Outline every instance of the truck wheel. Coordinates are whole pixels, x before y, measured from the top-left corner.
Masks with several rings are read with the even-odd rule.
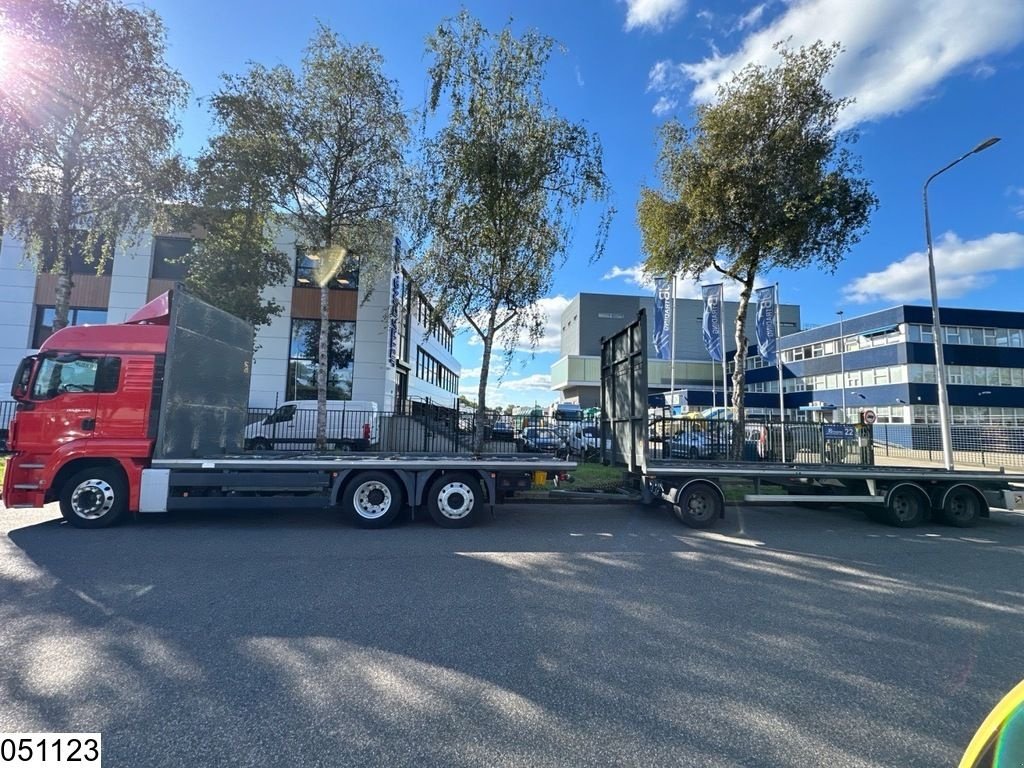
[[[342,506],[345,512],[358,525],[365,528],[382,528],[393,522],[400,512],[402,504],[402,495],[398,482],[391,475],[381,472],[364,472],[355,476],[348,484],[343,495]]]
[[[949,491],[944,502],[941,517],[944,522],[957,527],[970,527],[975,525],[982,512],[982,506],[976,494],[970,489],[966,487],[955,487]]]
[[[64,484],[60,492],[59,503],[62,515],[71,525],[81,528],[100,528],[109,526],[117,522],[127,511],[128,493],[127,484],[120,470],[104,466],[99,466],[79,471],[70,477]]]
[[[343,453],[348,453],[352,452],[353,448],[350,442],[344,441],[338,441],[334,443],[334,447],[335,451]]]
[[[444,474],[433,482],[428,492],[428,509],[432,518],[439,526],[447,528],[463,528],[472,526],[478,521],[479,511],[482,507],[482,492],[478,480],[470,475],[459,473]]]
[[[928,512],[926,500],[922,493],[912,486],[897,486],[890,494],[886,504],[886,522],[894,526],[904,528],[914,527],[924,522]]]
[[[723,512],[723,504],[716,488],[708,482],[695,482],[687,486],[673,507],[673,511],[678,519],[687,526],[695,528],[705,528],[712,527]]]
[[[267,451],[271,449],[270,443],[266,440],[262,438],[257,438],[251,442],[250,449],[254,451]]]

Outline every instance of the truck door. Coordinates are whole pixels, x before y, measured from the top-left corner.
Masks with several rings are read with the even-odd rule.
[[[16,440],[18,449],[29,451],[34,449],[51,450],[55,447],[74,440],[91,437],[95,430],[97,394],[95,390],[102,357],[67,354],[41,357],[27,401],[23,401],[18,407]]]

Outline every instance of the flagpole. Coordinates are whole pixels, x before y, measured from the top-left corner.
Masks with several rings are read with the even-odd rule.
[[[727,418],[729,405],[728,396],[728,376],[726,356],[725,325],[724,290],[724,283],[719,286],[720,329],[721,360],[723,375],[723,406],[725,410],[724,414]]]
[[[779,388],[780,423],[781,441],[781,459],[784,463],[786,459],[786,441],[784,400],[782,354],[780,338],[781,336],[781,323],[780,319],[781,309],[780,301],[779,284],[775,283],[775,311],[776,333],[775,346]]]
[[[671,324],[670,382],[670,392],[675,393],[675,369],[676,347],[676,322],[674,314],[676,307],[676,273],[672,273],[672,282],[670,294],[671,307],[669,316]],[[670,413],[674,415],[674,408],[670,406]]]

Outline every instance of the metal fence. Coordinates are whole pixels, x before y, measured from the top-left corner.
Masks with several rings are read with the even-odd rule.
[[[887,464],[916,463],[939,465],[942,461],[942,443],[940,427],[934,424],[876,424],[871,427],[800,422],[788,422],[784,425],[774,422],[748,421],[745,426],[743,458],[749,461],[778,461],[782,459],[782,436],[785,431],[786,461],[797,463]],[[652,454],[659,458],[715,459],[730,456],[733,426],[731,421],[691,419],[681,416],[656,416],[651,419],[649,437]],[[990,467],[1024,467],[1024,426],[952,425],[951,432],[955,465]]]
[[[951,434],[955,465],[1024,467],[1024,426],[966,425],[951,425]],[[943,460],[940,426],[932,424],[876,424],[873,428],[875,456],[938,463]]]
[[[8,450],[7,440],[9,423],[13,418],[17,402],[10,399],[10,401],[0,401],[0,454]]]
[[[870,428],[870,446],[863,445],[865,432],[852,425],[845,432],[836,424],[828,436],[822,424],[801,422],[780,423],[748,421],[744,430],[743,458],[748,461],[785,461],[798,463],[855,464],[915,462],[938,464],[943,460],[939,425],[907,424],[877,424]],[[329,409],[327,424],[329,450],[369,450],[389,452],[472,453],[475,430],[475,416],[423,401],[408,401],[400,411],[379,413]],[[566,422],[540,420],[525,426],[501,416],[488,419],[484,425],[484,453],[495,454],[530,452],[573,456],[581,462],[600,458],[600,422],[587,420]],[[654,458],[711,460],[729,457],[734,428],[730,421],[694,419],[666,414],[652,416],[649,425],[649,448]],[[1024,467],[1024,426],[953,425],[951,429],[955,464],[988,467]],[[316,411],[296,411],[288,421],[274,421],[275,408],[249,408],[247,421],[250,447],[274,450],[312,450],[315,446]],[[0,452],[7,450],[7,429],[16,409],[15,401],[0,401]],[[783,429],[787,448],[782,456]]]
[[[870,428],[853,425],[829,425],[802,423],[775,423],[750,421],[743,426],[740,460],[752,462],[775,462],[784,461],[788,463],[866,465],[874,463],[870,440]],[[712,460],[728,460],[733,458],[736,425],[731,421],[675,417],[655,417],[649,422],[648,449],[654,459]]]

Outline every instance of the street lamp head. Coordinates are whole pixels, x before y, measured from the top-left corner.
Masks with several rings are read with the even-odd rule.
[[[997,143],[1001,140],[1000,137],[991,137],[978,145],[972,150],[971,154],[978,153],[988,148]]]

